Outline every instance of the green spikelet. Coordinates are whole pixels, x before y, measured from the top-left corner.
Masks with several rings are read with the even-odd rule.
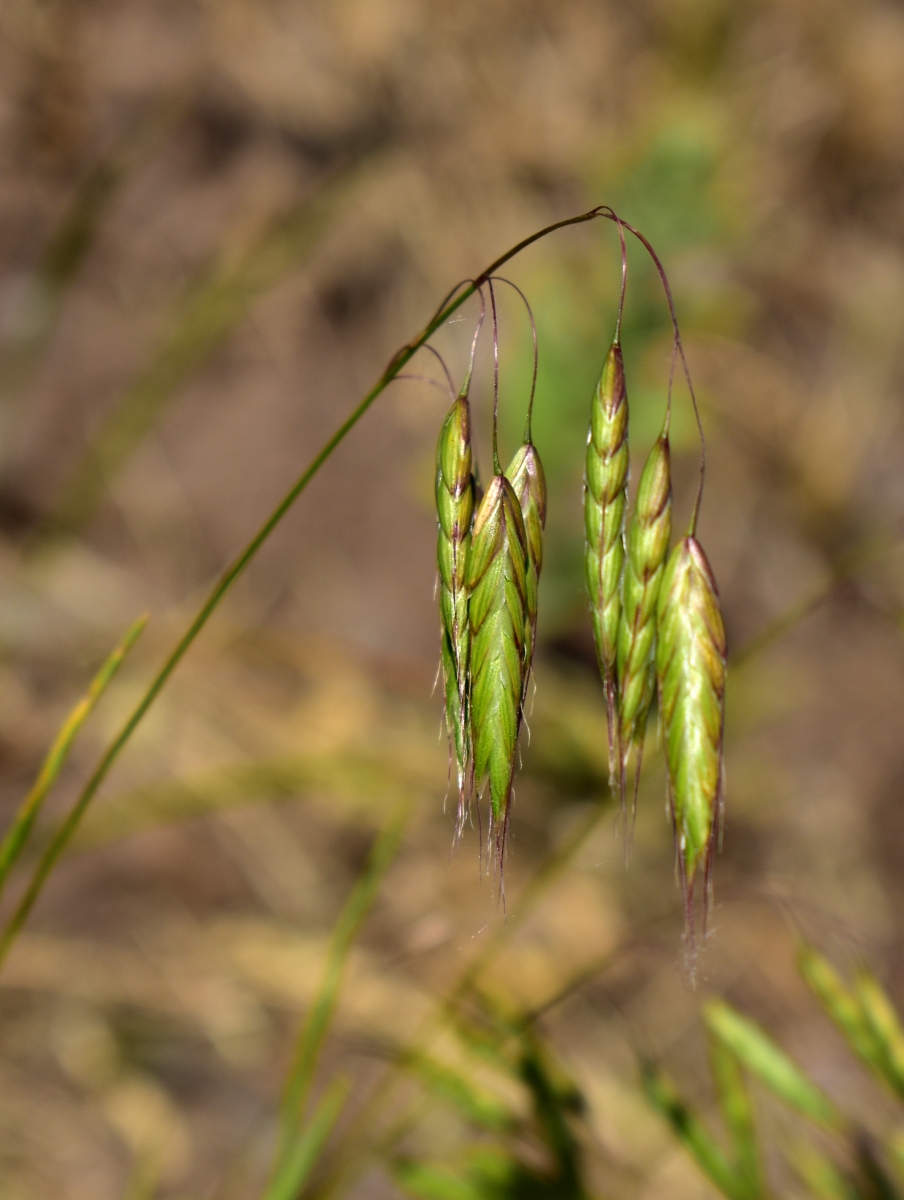
[[[528,441],[517,452],[505,473],[518,499],[524,521],[527,543],[526,607],[527,618],[526,622],[522,698],[523,705],[532,666],[536,636],[539,578],[542,566],[543,550],[542,540],[546,517],[547,495],[545,476],[539,456],[534,446]]]
[[[617,689],[616,684],[617,639],[621,605],[620,594],[624,561],[624,531],[628,473],[628,409],[621,347],[616,340],[609,350],[592,403],[587,445],[584,484],[585,570],[598,663],[605,687],[609,722],[610,774],[615,777],[617,727],[616,722]]]
[[[441,656],[444,684],[446,722],[456,761],[459,794],[458,829],[460,833],[469,800],[468,768],[470,745],[468,710],[468,681],[470,634],[468,614],[467,570],[474,505],[469,401],[466,388],[454,402],[442,426],[437,448],[435,493],[438,517],[438,562],[442,635]]]
[[[617,670],[619,702],[620,792],[624,806],[627,764],[632,747],[636,749],[635,792],[639,781],[642,750],[647,718],[655,687],[656,608],[671,535],[672,514],[669,440],[664,432],[655,444],[642,471],[633,514],[628,525],[621,615],[618,638]]]
[[[715,579],[697,538],[687,535],[673,550],[663,574],[657,608],[656,666],[672,815],[675,831],[679,871],[685,893],[687,934],[693,936],[693,888],[696,871],[702,863],[708,886],[714,846],[720,820],[726,652],[726,640]]]
[[[479,790],[488,781],[498,868],[502,868],[516,746],[520,725],[527,618],[527,536],[518,498],[509,480],[498,474],[491,481],[477,511],[473,529],[468,574],[471,645],[471,720],[475,782]]]

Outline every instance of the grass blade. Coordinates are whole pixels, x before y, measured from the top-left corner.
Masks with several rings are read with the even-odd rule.
[[[758,1026],[739,1014],[725,1002],[715,1001],[706,1006],[705,1019],[711,1033],[732,1052],[743,1066],[762,1081],[767,1088],[791,1107],[821,1125],[835,1129],[845,1129],[846,1121],[825,1094],[809,1080],[785,1053],[776,1046]]]
[[[401,1160],[394,1163],[392,1167],[393,1178],[400,1188],[417,1200],[486,1200],[486,1191],[446,1169],[428,1164],[410,1161]]]
[[[730,1134],[737,1166],[746,1183],[747,1193],[751,1200],[760,1200],[765,1194],[764,1185],[756,1134],[753,1105],[738,1060],[721,1040],[714,1037],[711,1041],[711,1064],[723,1115]]]
[[[730,1200],[749,1200],[750,1195],[745,1177],[730,1164],[701,1121],[681,1099],[668,1079],[650,1063],[643,1065],[642,1083],[648,1099],[652,1105],[669,1123],[676,1137],[717,1189]]]
[[[786,1147],[783,1152],[785,1157],[792,1169],[801,1181],[818,1200],[863,1200],[853,1181],[844,1174],[827,1156],[805,1141],[798,1139],[794,1144]]]
[[[300,1032],[292,1065],[288,1074],[283,1095],[277,1178],[284,1169],[292,1154],[305,1104],[309,1094],[319,1053],[334,1013],[345,966],[355,938],[374,900],[377,889],[399,846],[408,816],[407,803],[376,839],[367,863],[335,925],[324,977],[307,1019]]]
[[[264,1200],[295,1200],[315,1165],[325,1144],[333,1130],[348,1097],[349,1085],[345,1080],[336,1080],[330,1087],[316,1109],[310,1122],[291,1145],[282,1166],[265,1193]]]
[[[0,845],[0,894],[11,869],[22,850],[45,800],[66,761],[78,734],[127,655],[146,626],[149,617],[146,613],[132,625],[120,643],[109,656],[96,674],[84,696],[72,710],[60,729],[45,758],[34,784],[20,806],[12,823]]]
[[[798,955],[798,965],[803,977],[820,1002],[825,1011],[842,1032],[850,1045],[865,1063],[885,1082],[900,1095],[899,1084],[888,1077],[886,1062],[881,1044],[865,1015],[858,1000],[844,985],[841,979],[829,962],[811,947],[803,946]]]
[[[876,978],[868,970],[860,970],[855,980],[856,995],[865,1025],[877,1048],[876,1067],[883,1079],[900,1098],[904,1098],[904,1033],[897,1012]]]

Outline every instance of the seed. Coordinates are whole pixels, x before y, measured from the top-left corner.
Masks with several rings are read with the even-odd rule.
[[[679,873],[685,891],[686,935],[693,942],[693,889],[696,870],[702,863],[705,877],[704,931],[714,845],[720,824],[722,792],[722,753],[726,659],[726,640],[715,581],[707,559],[696,537],[687,536],[673,549],[662,578],[657,608],[656,655],[660,713],[664,734],[670,805],[675,832]]]
[[[621,605],[620,597],[624,560],[624,530],[628,472],[628,411],[621,346],[616,340],[609,350],[591,406],[590,427],[588,433],[584,484],[585,570],[598,663],[605,687],[609,728],[610,776],[615,776],[617,727],[616,708],[617,702],[616,669],[618,629]]]
[[[524,521],[527,543],[526,608],[527,615],[525,637],[522,701],[523,706],[532,666],[536,637],[538,602],[538,586],[543,554],[542,538],[546,520],[547,496],[545,477],[541,462],[535,447],[528,441],[519,449],[505,473],[517,497]]]
[[[467,564],[474,507],[474,487],[470,433],[470,409],[466,388],[454,402],[442,426],[437,447],[436,496],[438,519],[437,555],[440,580],[440,606],[442,630],[441,660],[444,678],[445,714],[451,749],[455,756],[459,794],[457,829],[461,833],[469,798],[468,769],[470,750],[468,711],[468,669],[470,634],[468,615]]]
[[[655,688],[655,660],[656,608],[671,535],[671,514],[670,448],[667,434],[663,434],[654,445],[641,475],[633,514],[628,524],[621,618],[619,626],[617,668],[619,711],[620,785],[622,805],[625,805],[626,771],[631,748],[636,752],[635,785],[635,804],[647,717]]]
[[[521,722],[527,604],[527,536],[519,502],[511,483],[502,475],[493,476],[475,516],[468,566],[469,612],[471,635],[471,675],[470,708],[475,781],[479,790],[488,782],[492,815],[491,832],[495,829],[496,861],[501,877],[510,804],[515,752]]]

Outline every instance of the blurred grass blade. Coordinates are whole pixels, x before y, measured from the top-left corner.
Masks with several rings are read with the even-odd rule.
[[[713,1001],[705,1009],[705,1020],[712,1033],[727,1046],[745,1068],[760,1079],[774,1094],[794,1109],[818,1123],[830,1128],[843,1129],[846,1125],[845,1120],[825,1094],[803,1074],[787,1055],[774,1044],[758,1026],[741,1015],[723,1001]]]
[[[799,951],[798,962],[801,974],[819,1000],[827,1014],[836,1024],[859,1057],[889,1086],[899,1095],[903,1094],[901,1088],[903,1080],[893,1076],[890,1072],[883,1045],[867,1017],[859,999],[845,987],[840,977],[824,957],[807,945]]]
[[[669,1122],[676,1137],[717,1189],[730,1200],[749,1200],[750,1195],[746,1178],[729,1163],[698,1117],[683,1103],[670,1081],[650,1063],[643,1065],[642,1079],[645,1092],[651,1104]]]
[[[296,1134],[282,1165],[266,1191],[264,1200],[295,1200],[315,1165],[340,1115],[349,1094],[349,1084],[344,1080],[335,1080],[331,1085],[315,1110],[310,1122],[301,1132]]]
[[[399,847],[410,807],[406,803],[376,839],[366,864],[334,928],[325,974],[307,1019],[301,1030],[283,1094],[277,1178],[292,1153],[304,1108],[310,1090],[319,1053],[335,1010],[344,969],[355,938],[372,904],[381,881]]]
[[[735,1158],[738,1169],[746,1181],[747,1193],[752,1200],[758,1200],[765,1195],[762,1170],[756,1135],[753,1105],[737,1058],[720,1039],[712,1037],[710,1049],[712,1069],[723,1115],[730,1134]]]
[[[20,806],[11,826],[0,844],[0,894],[11,869],[22,850],[45,800],[67,759],[76,738],[82,727],[146,625],[149,618],[146,613],[132,625],[120,643],[108,657],[92,681],[86,693],[73,709],[60,729],[44,761],[34,784]],[[1,941],[0,959],[6,948],[6,934]]]
[[[220,262],[202,270],[172,306],[157,348],[115,405],[67,485],[51,525],[52,532],[71,532],[89,518],[111,481],[155,425],[183,383],[202,368],[217,348],[230,336],[246,316],[255,300],[300,265],[315,248],[360,167],[360,158],[336,172],[282,218],[271,223],[248,249],[238,255],[222,252]]]
[[[868,971],[864,969],[857,973],[855,980],[856,995],[865,1024],[878,1049],[877,1068],[887,1083],[899,1097],[904,1098],[904,1032],[894,1006],[876,978]]]
[[[486,1200],[488,1194],[476,1185],[453,1173],[448,1169],[414,1161],[401,1160],[392,1164],[392,1174],[394,1182],[405,1192],[418,1200]]]
[[[495,1096],[474,1086],[464,1074],[423,1054],[415,1053],[404,1056],[404,1065],[429,1092],[456,1109],[470,1122],[490,1131],[501,1132],[514,1128],[515,1117],[505,1103]]]
[[[827,1156],[807,1142],[797,1139],[783,1148],[783,1154],[791,1168],[801,1181],[818,1200],[863,1200],[853,1181],[844,1174]]]

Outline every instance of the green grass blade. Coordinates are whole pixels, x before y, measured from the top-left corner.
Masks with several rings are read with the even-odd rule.
[[[522,240],[445,300],[418,335],[396,352],[376,382],[323,446],[253,537],[219,579],[191,623],[106,751],[79,796],[62,833],[48,848],[13,920],[17,931],[25,921],[49,874],[111,768],[176,668],[236,580],[245,570],[324,464],[353,428],[428,339],[464,304],[492,274],[530,245],[558,229],[592,220],[601,215],[597,208],[586,213],[554,223]],[[12,939],[0,938],[0,963]]]
[[[486,1192],[474,1184],[444,1168],[414,1161],[402,1161],[393,1164],[392,1171],[393,1179],[401,1189],[417,1200],[485,1200]]]
[[[642,1078],[644,1089],[650,1103],[669,1123],[676,1137],[717,1189],[730,1200],[749,1200],[750,1193],[745,1177],[731,1165],[699,1119],[680,1098],[669,1080],[651,1064],[644,1064]]]
[[[876,978],[868,970],[860,970],[855,980],[856,994],[863,1020],[877,1048],[876,1068],[890,1087],[900,1098],[904,1098],[904,1033],[896,1010]]]
[[[459,1111],[464,1118],[476,1126],[495,1132],[503,1132],[515,1127],[515,1117],[506,1104],[496,1096],[474,1086],[464,1074],[424,1054],[414,1052],[403,1057],[404,1065],[430,1093]]]
[[[711,1064],[723,1115],[731,1137],[734,1155],[738,1169],[746,1181],[747,1193],[752,1200],[758,1200],[765,1195],[762,1169],[756,1135],[754,1110],[740,1064],[734,1055],[720,1039],[712,1038],[711,1043]]]
[[[876,1074],[897,1091],[897,1084],[888,1078],[883,1049],[857,999],[844,985],[841,979],[829,962],[811,947],[805,946],[799,951],[798,964],[801,974],[816,996],[827,1014],[839,1028],[852,1048]]]
[[[318,1160],[325,1144],[334,1128],[348,1097],[349,1085],[345,1080],[335,1080],[317,1107],[310,1122],[295,1139],[289,1148],[283,1164],[264,1194],[264,1200],[295,1200]]]
[[[120,643],[109,656],[98,671],[84,696],[72,710],[60,729],[45,758],[34,784],[20,806],[12,823],[0,845],[0,894],[11,869],[22,850],[45,800],[66,761],[78,734],[127,655],[145,627],[149,618],[147,614],[139,618],[129,629]]]
[[[852,1180],[848,1177],[823,1153],[800,1138],[783,1148],[783,1154],[791,1168],[801,1181],[818,1200],[862,1200],[860,1193]]]
[[[843,1129],[847,1126],[844,1118],[825,1094],[811,1082],[789,1057],[772,1042],[760,1028],[722,1001],[714,1001],[706,1007],[705,1020],[713,1035],[725,1044],[744,1067],[757,1077],[778,1097],[794,1109],[816,1122],[829,1128]]]
[[[307,1019],[300,1032],[292,1065],[287,1076],[282,1103],[280,1145],[277,1161],[281,1172],[291,1153],[313,1078],[319,1053],[335,1011],[345,966],[355,938],[373,902],[379,885],[399,846],[408,816],[407,803],[376,839],[367,863],[335,925],[325,973]]]

